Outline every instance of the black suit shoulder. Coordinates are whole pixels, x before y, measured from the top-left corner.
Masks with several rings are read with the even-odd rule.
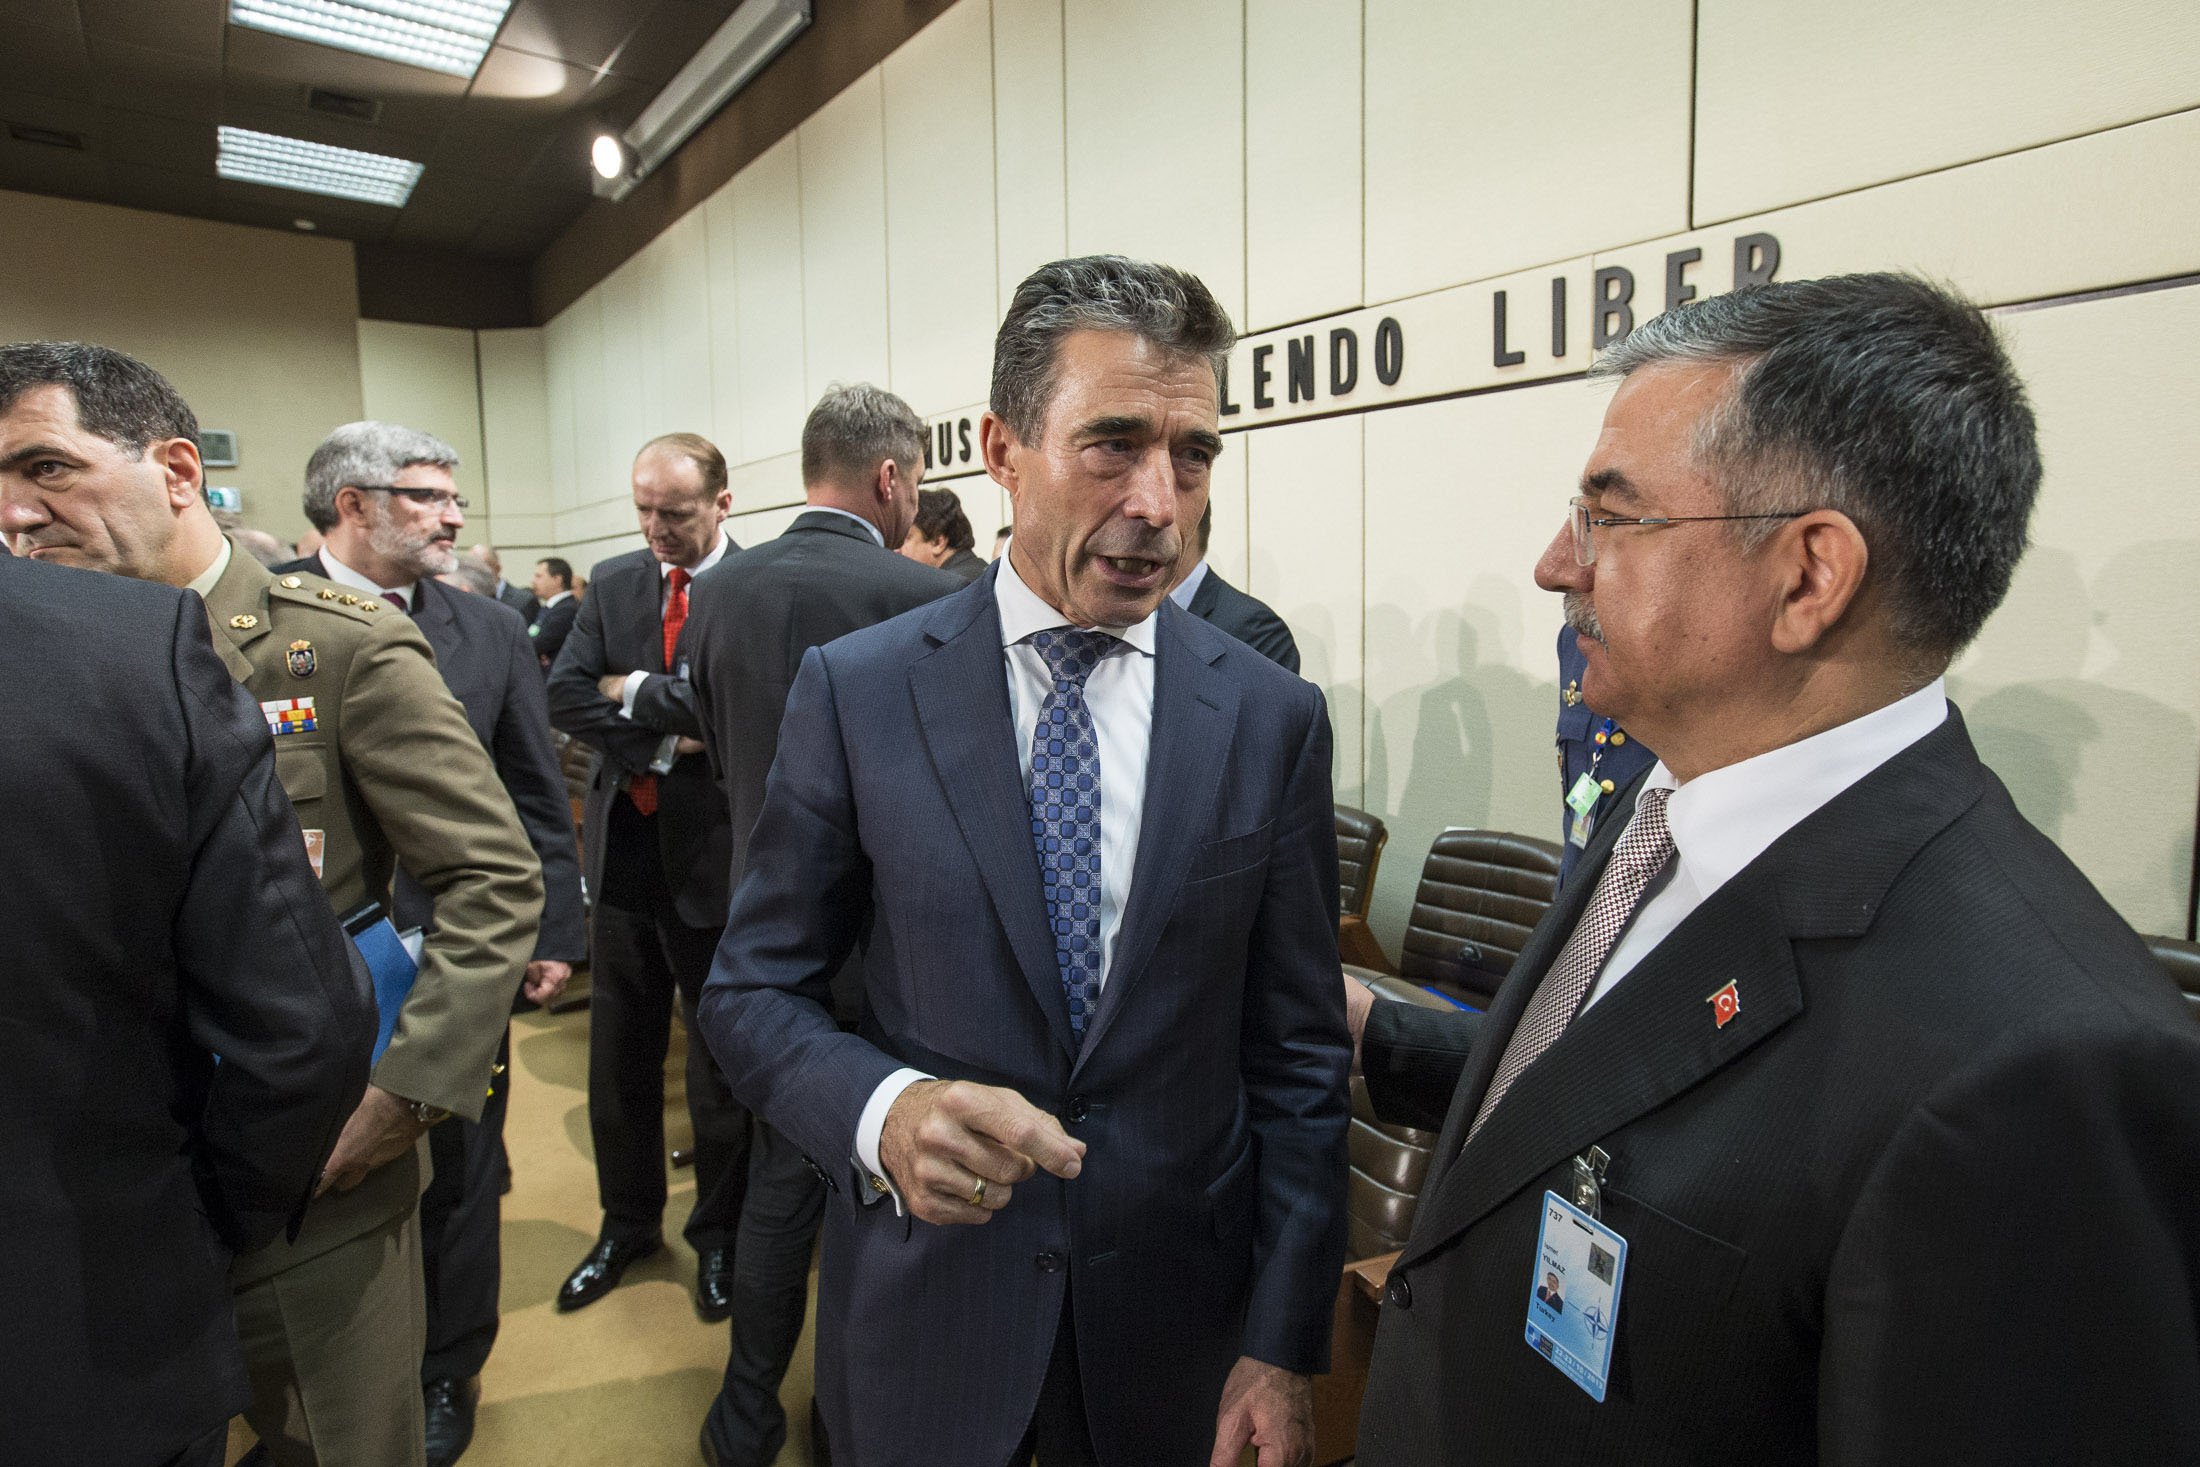
[[[1188,610],[1295,674],[1300,670],[1300,660],[1295,641],[1285,621],[1265,603],[1228,583],[1210,567]]]

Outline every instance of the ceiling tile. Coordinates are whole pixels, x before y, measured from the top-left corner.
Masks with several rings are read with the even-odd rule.
[[[600,68],[638,24],[659,6],[659,0],[517,0],[497,37],[497,45],[591,69]]]
[[[717,8],[690,4],[683,0],[666,0],[641,25],[610,60],[611,71],[658,88],[670,79],[724,23],[725,13]]]
[[[542,120],[535,119],[516,124],[476,120],[470,107],[455,124],[444,131],[423,161],[432,169],[451,167],[496,177],[501,187],[524,173],[542,151],[550,131]]]
[[[568,227],[588,205],[589,199],[579,196],[544,197],[517,193],[505,205],[493,211],[469,244],[469,252],[493,258],[531,260]]]
[[[507,187],[503,180],[455,171],[424,173],[390,234],[392,240],[455,249],[461,249],[490,214]]]
[[[499,46],[494,48],[476,76],[468,101],[487,115],[502,118],[549,115],[584,108],[593,111],[612,107],[638,89],[628,80]]]
[[[221,69],[217,62],[186,54],[160,51],[94,36],[86,44],[101,101],[110,107],[211,123],[220,113]]]
[[[214,124],[207,122],[193,122],[109,108],[102,126],[101,150],[109,160],[123,164],[182,172],[196,172],[212,177],[217,148]]]
[[[315,86],[392,101],[401,98],[456,98],[466,93],[467,79],[244,27],[229,26],[226,67],[288,80],[293,86]]]
[[[370,124],[346,118],[335,119],[350,127],[377,129],[419,141],[407,143],[418,150],[463,114],[463,99],[457,97],[391,96],[362,91],[347,91],[341,87],[330,89],[348,96],[362,96],[381,105],[376,121]],[[247,106],[271,114],[287,114],[308,118],[332,117],[307,105],[313,85],[289,76],[254,72],[232,65],[224,72],[223,95],[227,107]]]
[[[293,221],[300,216],[314,220],[322,233],[338,234],[348,238],[385,238],[394,224],[399,211],[391,208],[220,178],[214,185],[214,209],[221,217],[286,229],[294,228]]]
[[[15,142],[0,133],[0,188],[67,197],[106,200],[110,192],[102,159],[91,153]]]
[[[211,208],[216,182],[210,167],[202,173],[194,174],[134,166],[109,160],[107,175],[116,202],[139,208],[189,215],[202,215]]]
[[[377,125],[360,123],[299,108],[284,110],[257,106],[231,99],[222,107],[222,122],[275,135],[423,162],[433,140],[415,135],[397,133]]]
[[[79,101],[93,101],[96,96],[94,80],[82,39],[75,26],[53,27],[0,22],[0,116],[9,113],[15,95],[22,93]]]
[[[17,24],[31,25],[74,32],[81,30],[76,0],[9,0],[5,24],[0,26],[0,33],[11,33]]]
[[[81,134],[90,142],[96,138],[104,118],[104,111],[96,103],[27,94],[0,96],[0,120],[26,126]],[[0,131],[0,141],[5,139],[5,133]]]
[[[226,11],[226,0],[79,0],[79,11],[86,40],[104,38],[140,46],[174,52],[217,62],[221,59]]]

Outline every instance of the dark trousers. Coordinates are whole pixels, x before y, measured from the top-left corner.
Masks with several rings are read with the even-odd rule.
[[[228,1426],[226,1422],[221,1426],[212,1430],[165,1462],[161,1467],[220,1467],[226,1457]]]
[[[825,1199],[825,1187],[798,1147],[759,1120],[753,1124],[749,1178],[735,1246],[729,1357],[722,1387],[704,1425],[724,1467],[770,1467],[786,1440],[787,1422],[777,1395],[803,1327],[812,1250]]]
[[[480,1122],[454,1117],[431,1128],[428,1139],[434,1177],[419,1202],[427,1329],[421,1376],[423,1382],[444,1378],[464,1380],[479,1374],[496,1339],[499,1312],[501,1199],[509,1172],[503,1137],[509,1097],[510,1043],[506,1034]]]
[[[1032,1423],[1008,1467],[1026,1467],[1035,1460],[1038,1467],[1096,1467],[1097,1455],[1091,1438],[1078,1367],[1071,1300],[1066,1290],[1055,1342]]]
[[[659,1236],[667,1193],[662,1074],[676,998],[689,1034],[686,1061],[687,1102],[695,1136],[697,1200],[683,1235],[697,1252],[733,1246],[747,1180],[749,1114],[733,1097],[696,1025],[695,1009],[718,940],[719,930],[693,928],[680,921],[669,892],[643,910],[613,904],[610,891],[595,907],[591,972],[589,1106],[605,1238],[637,1243]]]

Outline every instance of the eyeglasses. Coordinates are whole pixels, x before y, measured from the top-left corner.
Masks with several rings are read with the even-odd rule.
[[[1577,495],[1569,499],[1570,519],[1577,565],[1588,566],[1595,564],[1594,527],[1632,526],[1654,527],[1683,523],[1721,521],[1775,519],[1781,520],[1797,518],[1810,511],[1798,511],[1752,514],[1703,516],[1655,516],[1651,517],[1609,516],[1591,517],[1589,499]]]
[[[470,502],[465,496],[449,491],[419,487],[356,485],[362,492],[382,492],[403,496],[417,503],[427,505],[439,510],[454,508],[462,512],[469,508]]]

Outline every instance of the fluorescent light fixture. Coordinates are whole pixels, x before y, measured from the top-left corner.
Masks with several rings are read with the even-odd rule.
[[[617,177],[598,176],[593,185],[597,194],[616,200],[624,197],[812,23],[812,0],[744,0],[618,139],[630,150],[629,167]]]
[[[406,203],[423,170],[423,164],[398,158],[258,132],[225,125],[218,128],[217,172],[220,177],[309,193],[397,207]]]
[[[229,18],[232,23],[461,77],[472,77],[482,62],[512,0],[231,0]]]

